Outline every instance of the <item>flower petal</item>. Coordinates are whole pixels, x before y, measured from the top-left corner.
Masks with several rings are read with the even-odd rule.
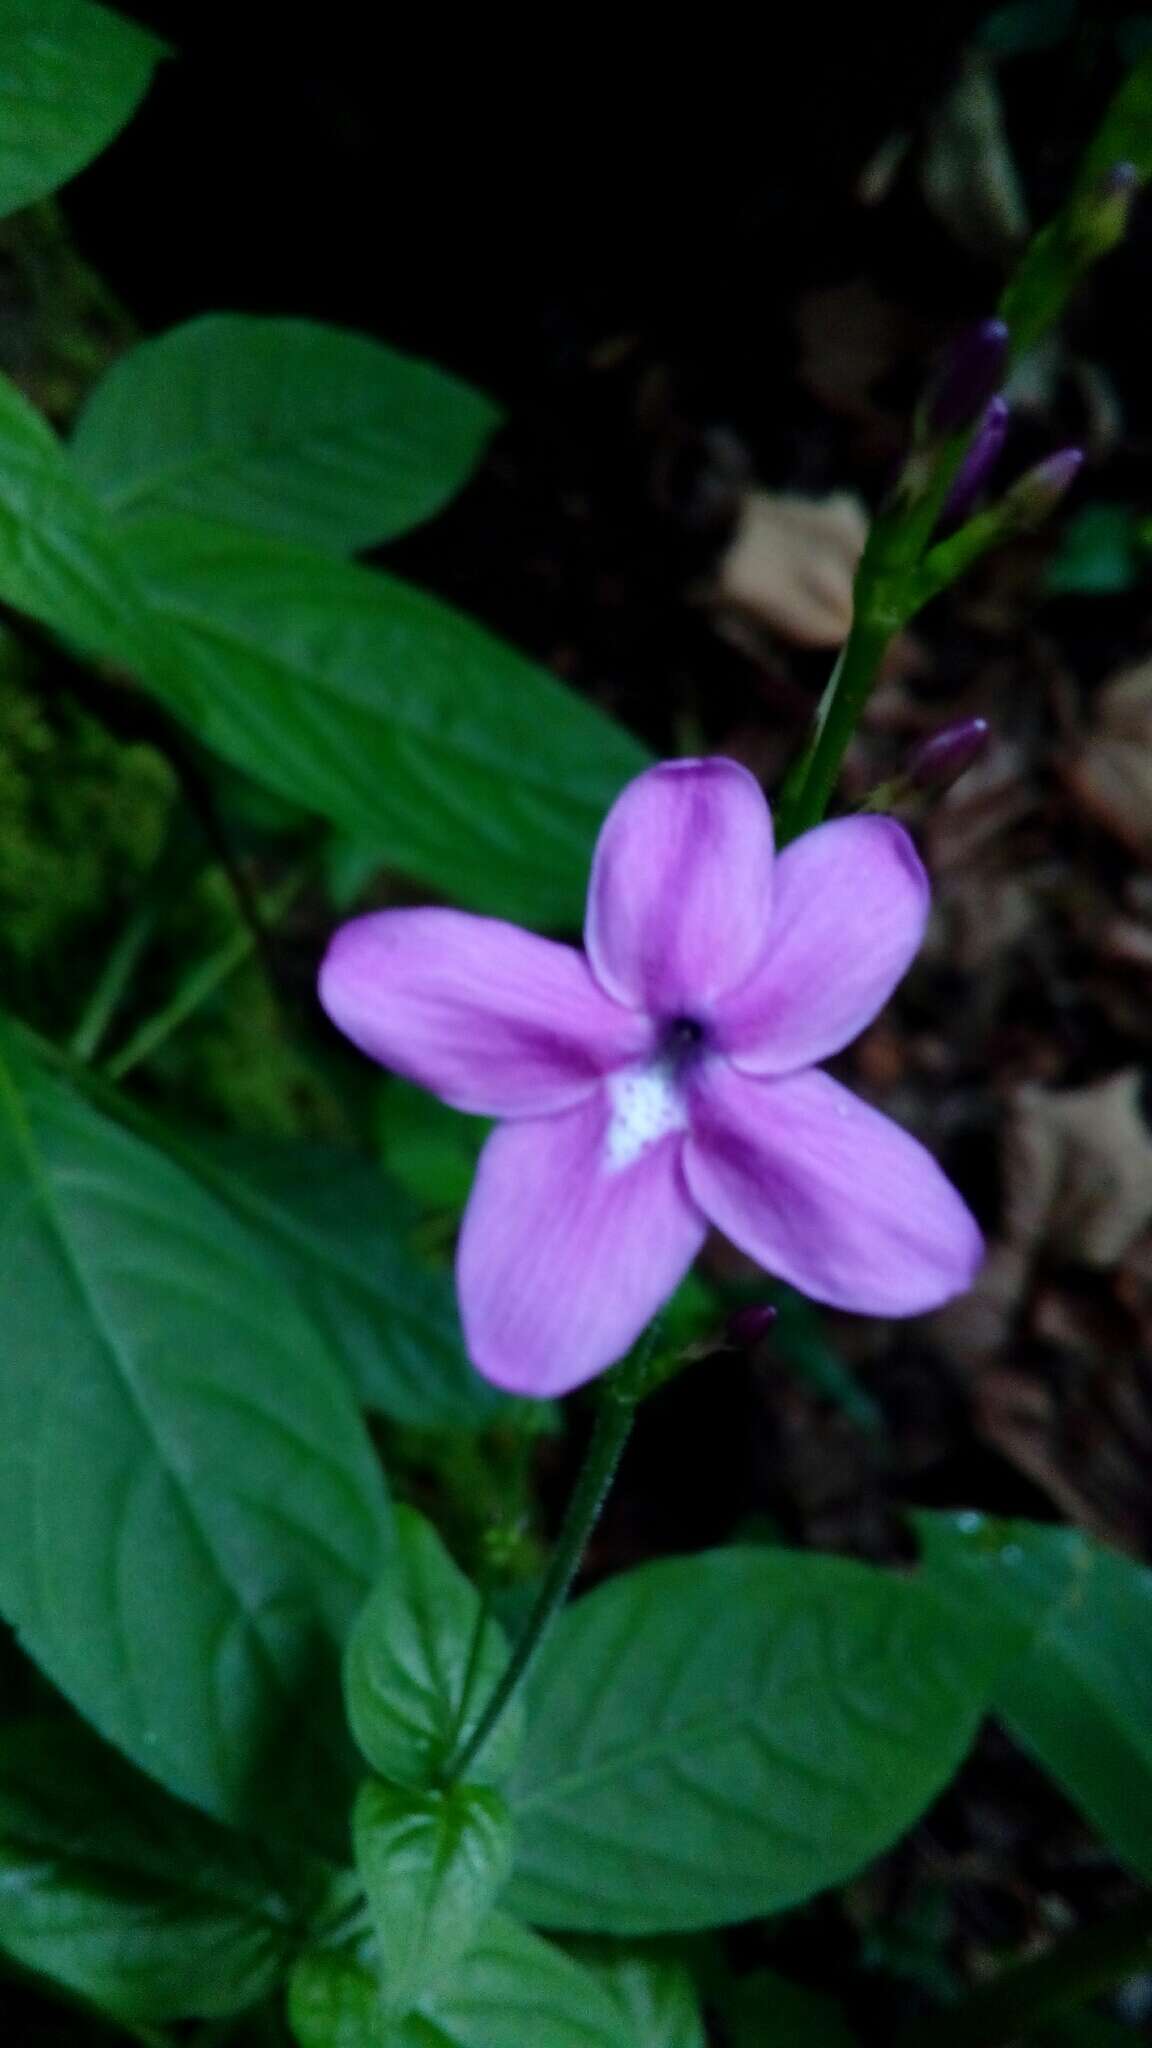
[[[320,972],[319,997],[331,1020],[366,1053],[469,1113],[503,1116],[536,1115],[570,1106],[591,1092],[602,1074],[638,1056],[651,1037],[646,1021],[605,997],[579,952],[502,922],[444,908],[384,911],[355,919],[336,932]]]
[[[592,870],[585,929],[586,947],[595,974],[609,994],[665,1017],[691,1015],[747,976],[763,949],[767,937],[772,879],[772,824],[767,804],[753,775],[732,760],[713,758],[663,763],[638,776],[617,801],[601,829]]]
[[[759,1074],[791,1073],[826,1058],[853,1040],[883,1006],[919,950],[930,905],[929,881],[909,836],[896,821],[876,816],[831,821],[802,836],[778,856],[771,928],[763,960],[742,988],[726,999],[717,1023],[717,1043],[743,1071]]]
[[[502,1126],[486,1142],[463,1225],[457,1260],[458,1293],[467,1349],[482,1375],[507,1390],[536,1397],[556,1396],[589,1379],[622,1357],[680,1280],[701,1246],[707,1228],[682,1182],[680,1133],[662,1136],[625,1167],[613,1167],[607,1143],[611,1112],[606,1092],[560,1116]]]
[[[935,1307],[970,1286],[984,1253],[979,1230],[964,1203],[931,1155],[909,1134],[817,1069],[778,1080],[752,1080],[717,1062],[700,1075],[692,1108],[692,1136],[684,1149],[687,1185],[709,1219],[749,1256],[814,1299],[858,1312],[890,1316],[912,1315]]]

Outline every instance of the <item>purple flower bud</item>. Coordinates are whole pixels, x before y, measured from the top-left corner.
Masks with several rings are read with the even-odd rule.
[[[941,525],[950,528],[960,524],[967,517],[977,496],[989,477],[1002,451],[1009,417],[1009,406],[1004,398],[998,395],[989,402],[967,453],[958,471],[941,515]]]
[[[922,791],[942,792],[952,786],[983,753],[990,738],[989,722],[978,716],[952,723],[933,734],[912,752],[905,771],[908,781]]]
[[[927,392],[923,415],[928,434],[942,437],[961,431],[978,417],[1000,386],[1008,353],[1009,331],[1003,320],[990,317],[966,329],[949,348]]]
[[[752,1349],[777,1320],[778,1310],[770,1304],[749,1304],[734,1311],[728,1319],[726,1332],[728,1341],[734,1347]]]
[[[1068,447],[1052,454],[1022,476],[1005,496],[1001,508],[1007,522],[1018,528],[1027,528],[1041,524],[1057,507],[1066,495],[1081,468],[1084,458],[1083,450],[1077,447]]]

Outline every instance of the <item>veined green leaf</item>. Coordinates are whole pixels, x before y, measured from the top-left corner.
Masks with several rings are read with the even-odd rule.
[[[587,703],[459,612],[403,582],[296,547],[173,517],[132,522],[122,534],[121,556],[128,579],[144,588],[165,641],[164,663],[141,676],[210,748],[244,771],[379,849],[382,862],[476,908],[535,923],[578,923],[591,851],[603,814],[624,783],[647,763],[639,744]]]
[[[217,2017],[239,2012],[271,1992],[297,1951],[326,1879],[323,1866],[272,1854],[176,1800],[101,1744],[80,1722],[62,1718],[0,1726],[0,1950],[125,2020],[150,2021]]]
[[[445,372],[361,335],[310,321],[209,313],[138,346],[117,361],[91,394],[77,423],[72,446],[80,476],[113,515],[184,513],[343,553],[376,546],[433,515],[465,481],[500,417],[491,401]]]
[[[412,1509],[395,1510],[396,1538],[387,1568],[358,1619],[347,1648],[345,1682],[349,1722],[363,1754],[383,1779],[417,1791],[435,1786],[445,1766],[470,1735],[506,1664],[508,1649],[502,1630],[493,1618],[481,1619],[480,1596],[449,1556],[433,1527]],[[522,1732],[522,1708],[515,1699],[470,1767],[470,1779],[479,1784],[499,1783],[513,1767]]]
[[[165,45],[144,29],[91,0],[5,0],[0,12],[0,217],[47,196],[96,156],[128,121],[145,92]]]
[[[519,1835],[512,1907],[540,1924],[620,1934],[679,1932],[778,1911],[842,1880],[896,1840],[947,1782],[967,1749],[1009,1646],[998,1631],[961,1634],[950,1609],[911,1578],[828,1556],[733,1548],[643,1567],[603,1586],[562,1614],[544,1648],[528,1692],[526,1741],[511,1795]]]
[[[338,1836],[353,1769],[339,1705],[338,1658],[345,1631],[383,1559],[388,1522],[382,1480],[343,1374],[287,1293],[268,1287],[259,1255],[237,1220],[162,1153],[138,1140],[39,1067],[13,1033],[0,1037],[0,1288],[6,1308],[0,1390],[0,1606],[51,1677],[103,1734],[177,1794],[232,1823]]]

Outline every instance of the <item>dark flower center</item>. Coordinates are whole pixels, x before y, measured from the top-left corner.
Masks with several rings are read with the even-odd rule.
[[[708,1034],[705,1025],[691,1016],[676,1016],[664,1025],[661,1035],[660,1048],[661,1056],[677,1072],[690,1063],[703,1048]]]

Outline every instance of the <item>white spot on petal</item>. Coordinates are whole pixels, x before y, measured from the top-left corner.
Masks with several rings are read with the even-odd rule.
[[[667,1135],[688,1128],[687,1109],[673,1075],[664,1063],[623,1070],[609,1077],[607,1082],[610,1104],[610,1114],[605,1140],[607,1171],[617,1173],[632,1165],[641,1155]]]

